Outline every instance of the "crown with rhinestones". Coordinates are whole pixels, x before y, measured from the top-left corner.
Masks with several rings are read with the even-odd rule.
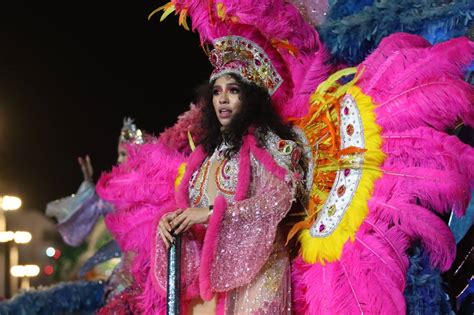
[[[119,139],[120,142],[124,143],[143,144],[144,142],[143,134],[141,130],[137,128],[137,127],[133,122],[135,121],[127,116],[123,121],[123,127],[122,127]]]
[[[245,81],[256,84],[267,89],[271,96],[283,82],[282,78],[271,63],[270,59],[262,48],[254,42],[246,38],[239,36],[226,36],[215,39],[213,42],[214,47],[210,54],[210,60],[214,70],[211,75],[210,80],[211,82],[223,75],[231,73],[239,75]]]
[[[321,43],[317,32],[314,27],[306,22],[298,9],[290,2],[301,3],[295,0],[172,0],[153,11],[149,18],[162,11],[161,21],[174,12],[179,15],[178,24],[189,30],[193,30],[199,34],[201,46],[208,53],[208,45],[213,45],[213,50],[208,54],[214,70],[210,77],[211,81],[226,73],[234,73],[244,81],[254,83],[267,89],[278,112],[283,118],[298,117],[307,111],[309,106],[309,97],[326,76],[330,68],[327,51]],[[191,28],[188,24],[188,16],[191,20]]]

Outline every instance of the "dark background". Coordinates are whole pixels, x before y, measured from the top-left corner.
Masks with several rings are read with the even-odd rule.
[[[87,154],[91,156],[97,180],[101,172],[109,170],[115,162],[117,140],[124,116],[132,116],[140,128],[150,133],[158,134],[176,121],[177,116],[188,108],[195,87],[207,79],[212,68],[199,44],[198,35],[179,27],[177,17],[172,15],[160,24],[158,14],[149,22],[146,16],[167,1],[136,0],[120,1],[32,1],[11,0],[0,3],[0,194],[15,194],[22,198],[25,209],[44,211],[47,202],[75,192],[83,178],[76,157]]]

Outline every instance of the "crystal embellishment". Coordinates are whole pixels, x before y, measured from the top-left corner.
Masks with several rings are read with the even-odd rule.
[[[362,174],[362,170],[358,165],[363,165],[364,157],[362,154],[357,156],[352,156],[354,164],[349,168],[340,169],[336,174],[336,178],[332,188],[318,216],[310,229],[310,236],[317,238],[321,238],[326,237],[332,234],[344,216],[357,190]],[[341,115],[340,131],[341,139],[341,150],[351,147],[365,148],[365,142],[362,122],[359,110],[355,101],[352,95],[348,94],[344,96],[340,105],[344,115]],[[348,158],[343,155],[341,159]],[[325,229],[320,229],[322,224]]]
[[[248,82],[254,83],[267,89],[271,96],[282,84],[283,80],[274,67],[264,50],[254,42],[241,36],[226,36],[218,38],[213,42],[214,48],[211,52],[209,60],[214,68],[210,78],[210,82],[225,74],[233,73],[238,75]]]

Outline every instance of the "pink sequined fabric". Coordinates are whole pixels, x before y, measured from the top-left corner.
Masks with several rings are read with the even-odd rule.
[[[225,314],[291,314],[291,286],[289,258],[282,236],[278,234],[277,227],[291,206],[293,195],[290,185],[268,172],[255,158],[251,155],[251,179],[249,192],[250,198],[234,203],[233,195],[218,192],[226,198],[229,204],[219,230],[218,241],[210,276],[212,289],[216,292],[228,292],[225,304]],[[238,172],[238,158],[234,157],[229,162],[229,180],[235,180]],[[191,203],[195,202],[199,185],[190,185]],[[194,174],[203,174],[206,163]],[[204,207],[208,198],[202,198],[199,204]]]
[[[255,278],[248,284],[232,290],[227,294],[225,305],[225,314],[239,315],[250,314],[266,315],[291,314],[292,310],[291,303],[291,271],[289,261],[288,253],[284,245],[283,239],[279,239],[274,245],[272,249],[272,253],[261,270],[260,269]]]
[[[182,238],[181,275],[181,287],[184,294],[191,298],[191,294],[186,292],[193,284],[197,286],[198,276],[198,269],[200,264],[200,260],[202,244],[202,236],[198,235],[190,231],[190,232],[184,234]],[[154,267],[155,265],[154,275],[156,278],[158,284],[164,292],[166,292],[167,278],[167,270],[168,266],[166,257],[168,256],[167,251],[161,238],[158,233],[156,233],[155,252],[154,261],[155,259]]]
[[[226,291],[247,284],[254,279],[272,252],[278,223],[283,219],[291,205],[292,197],[291,190],[288,184],[277,178],[265,170],[262,165],[252,158],[252,177],[250,189],[250,198],[230,204],[227,210],[219,232],[219,238],[213,266],[211,270],[211,283],[215,291]]]
[[[240,154],[227,161],[220,159],[222,167],[217,174],[219,183],[218,195],[225,197],[228,204],[223,220],[219,223],[215,252],[202,252],[202,236],[188,232],[183,235],[182,284],[184,288],[194,287],[195,281],[204,281],[198,277],[201,259],[201,255],[213,255],[209,273],[210,288],[214,292],[227,292],[224,304],[225,314],[291,314],[291,290],[290,267],[288,252],[284,244],[284,238],[278,230],[278,225],[290,209],[294,196],[294,185],[275,176],[250,153],[251,173],[248,192],[249,197],[241,201],[233,201],[239,167]],[[207,207],[209,203],[206,193],[207,189],[207,181],[214,179],[214,174],[210,174],[207,158],[195,172],[190,182],[189,191],[190,204],[194,206]],[[154,260],[156,280],[161,288],[165,291],[167,270],[165,258],[166,251],[161,240],[157,234]],[[191,297],[183,292],[186,300]]]

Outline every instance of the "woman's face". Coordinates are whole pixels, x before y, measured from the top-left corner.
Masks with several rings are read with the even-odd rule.
[[[119,142],[117,150],[118,152],[117,160],[117,164],[120,164],[126,161],[127,157],[127,151],[124,145]]]
[[[232,76],[228,75],[223,75],[216,80],[213,87],[212,91],[213,97],[213,104],[215,112],[220,123],[223,127],[228,126],[235,114],[241,109],[241,88],[239,84]]]

